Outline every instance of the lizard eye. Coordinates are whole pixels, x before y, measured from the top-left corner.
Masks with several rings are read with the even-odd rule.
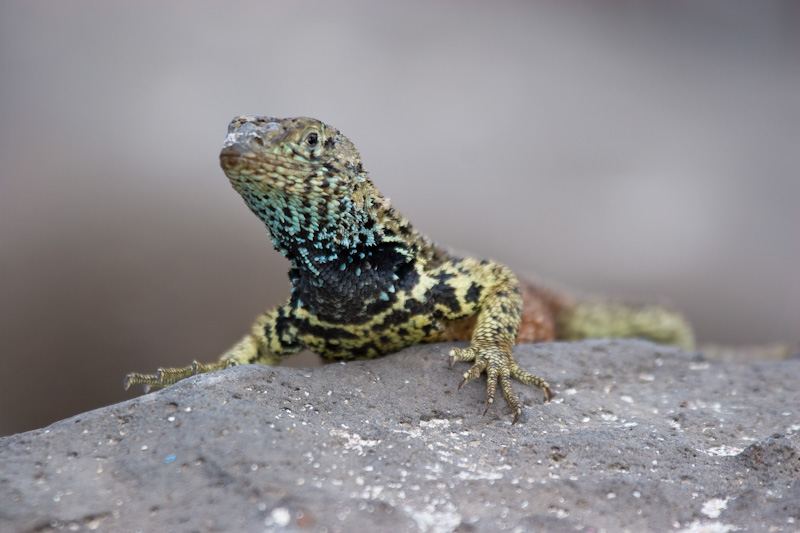
[[[308,146],[313,148],[317,146],[319,139],[318,133],[314,132],[310,132],[306,137],[306,142]]]

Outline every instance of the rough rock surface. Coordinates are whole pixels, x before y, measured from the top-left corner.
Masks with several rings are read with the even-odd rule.
[[[501,398],[483,417],[485,380],[456,389],[466,364],[447,369],[445,345],[418,346],[382,359],[308,369],[245,367],[194,377],[168,389],[73,417],[43,429],[0,439],[0,530],[5,531],[462,531],[798,531],[800,522],[800,357],[779,361],[718,361],[640,341],[592,341],[516,347],[519,363],[548,378],[558,396],[547,405],[538,391],[517,383],[516,388],[526,406],[527,422],[512,427],[510,411]]]

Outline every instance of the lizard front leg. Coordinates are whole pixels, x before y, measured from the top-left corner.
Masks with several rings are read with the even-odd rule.
[[[549,385],[545,380],[522,369],[514,359],[512,351],[520,325],[522,304],[518,280],[511,270],[501,264],[463,259],[444,266],[444,270],[455,269],[459,275],[449,278],[456,281],[455,292],[456,299],[461,303],[461,312],[478,313],[469,348],[464,349],[454,348],[449,353],[451,366],[457,361],[474,361],[472,367],[464,373],[459,389],[466,383],[480,376],[484,371],[487,375],[487,411],[494,401],[498,384],[514,415],[513,423],[517,422],[522,412],[521,404],[511,385],[511,377],[524,383],[535,386],[542,390],[549,401],[551,394]]]
[[[194,375],[210,372],[244,364],[261,364],[275,366],[283,359],[300,351],[304,346],[297,340],[297,331],[291,319],[291,309],[288,303],[260,315],[253,324],[251,332],[214,362],[205,364],[194,361],[191,365],[178,368],[159,368],[155,374],[129,373],[124,380],[125,391],[132,385],[143,384],[146,392],[153,388],[162,388]]]

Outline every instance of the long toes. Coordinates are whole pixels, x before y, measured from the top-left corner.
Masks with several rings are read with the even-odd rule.
[[[511,383],[510,375],[502,375],[500,379],[500,384],[501,390],[514,415],[513,424],[516,424],[520,419],[522,412],[521,404],[517,396],[513,390]]]
[[[459,386],[459,390],[465,384],[470,381],[479,377],[483,373],[487,366],[487,364],[485,360],[479,361],[472,365],[468,371],[463,373],[462,375],[464,379]]]
[[[145,393],[149,392],[153,387],[157,388],[159,386],[158,377],[154,374],[148,374],[130,373],[125,376],[123,383],[124,390],[128,390],[133,385],[142,384]]]
[[[485,371],[487,375],[487,390],[485,415],[494,402],[498,386],[512,411],[514,424],[525,421],[522,406],[512,387],[512,378],[526,384],[535,386],[541,390],[548,401],[552,398],[553,394],[547,381],[522,369],[514,359],[512,354],[504,351],[495,346],[462,349],[452,348],[448,354],[448,362],[451,368],[456,361],[475,361],[468,371],[462,374],[463,379],[458,386],[459,390],[468,382],[477,378]]]
[[[511,367],[511,375],[519,381],[525,384],[534,386],[543,391],[548,401],[551,399],[552,395],[549,384],[542,378],[534,375],[521,369],[516,362],[512,362]]]
[[[484,416],[488,411],[489,407],[494,403],[495,398],[497,389],[498,377],[498,371],[495,367],[490,367],[487,371],[487,391],[486,408],[484,412]]]
[[[468,348],[462,349],[456,348],[452,348],[448,353],[451,368],[455,361],[472,361],[476,359],[477,355],[474,349]]]

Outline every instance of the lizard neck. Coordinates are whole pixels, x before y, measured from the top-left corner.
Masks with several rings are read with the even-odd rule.
[[[289,275],[292,286],[292,303],[294,307],[307,309],[316,316],[332,323],[344,323],[369,319],[394,306],[398,293],[411,290],[418,282],[419,274],[415,267],[429,255],[421,251],[433,246],[417,233],[365,177],[353,194],[338,198],[309,195],[301,197],[280,194],[280,190],[271,189],[264,198],[242,194],[251,209],[267,226],[274,247],[292,262]]]
[[[385,201],[366,177],[359,176],[353,193],[336,197],[324,194],[312,194],[304,195],[288,194],[280,188],[272,188],[259,194],[246,190],[238,190],[252,211],[264,222],[270,234],[274,248],[292,262],[293,269],[319,276],[331,264],[343,269],[363,258],[373,249],[391,238],[391,230],[387,236],[384,225],[388,218],[380,216],[380,205]]]

